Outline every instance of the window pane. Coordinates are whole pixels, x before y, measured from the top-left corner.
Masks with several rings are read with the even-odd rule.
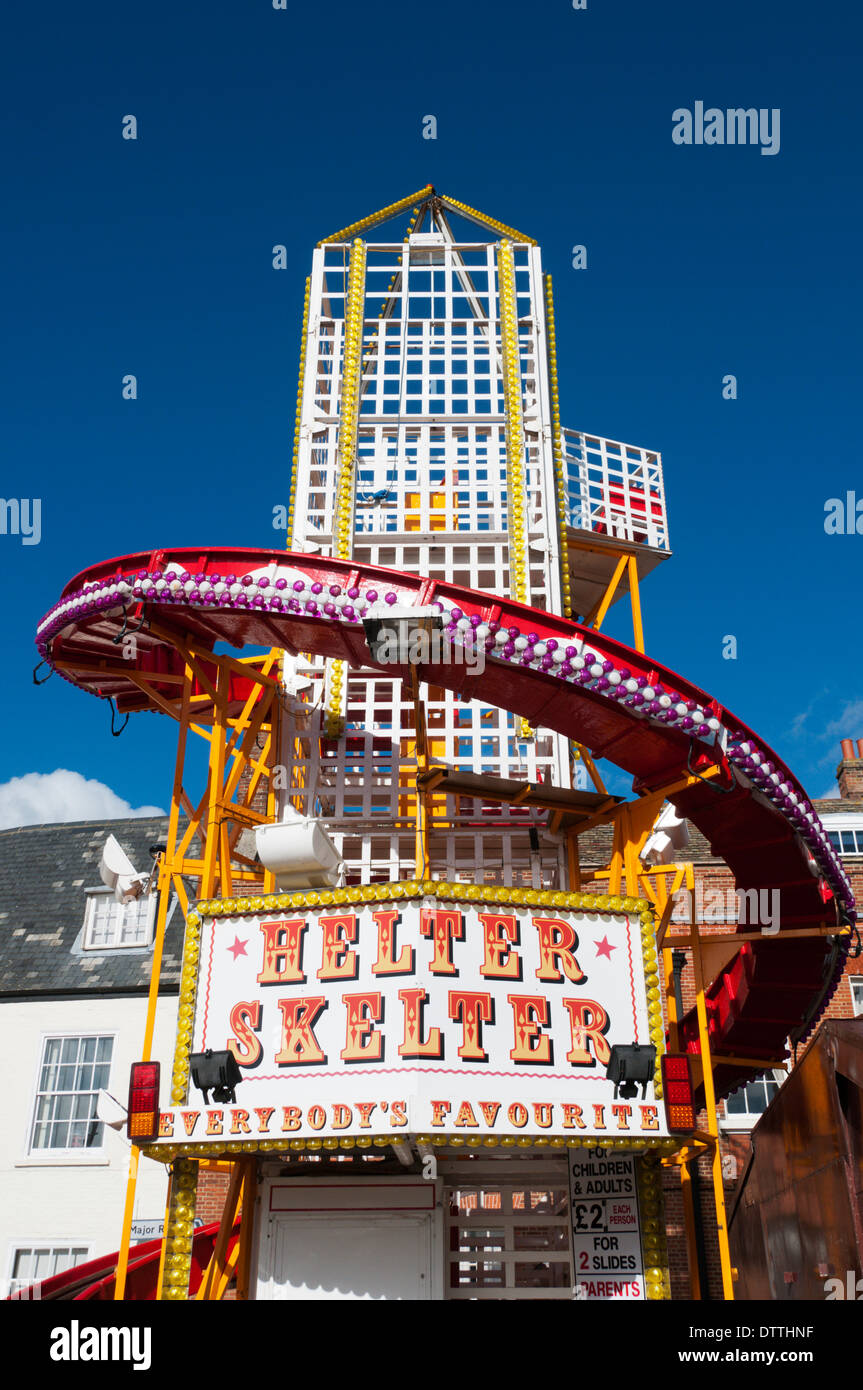
[[[551,1288],[569,1287],[571,1280],[569,1261],[557,1263],[515,1263],[514,1287]]]
[[[33,1253],[32,1249],[21,1249],[16,1252],[13,1261],[12,1277],[16,1279],[29,1280],[32,1278],[32,1271],[34,1266]]]
[[[516,1226],[513,1231],[513,1248],[517,1250],[523,1249],[538,1250],[558,1250],[569,1251],[569,1239],[567,1229],[563,1226],[548,1225],[539,1227]]]
[[[64,1148],[68,1147],[68,1124],[54,1124],[49,1127],[48,1133],[49,1137],[47,1147],[54,1148]]]
[[[36,1149],[96,1147],[102,1144],[102,1124],[95,1118],[98,1089],[108,1084],[113,1040],[109,1037],[88,1036],[83,1038],[48,1039],[45,1043],[43,1061],[40,1071],[40,1088],[36,1102],[31,1146]],[[59,1065],[54,1061],[47,1065],[49,1058],[56,1058],[58,1054],[63,1060]],[[103,1059],[96,1065],[95,1058]]]
[[[502,1251],[505,1247],[505,1237],[503,1229],[497,1230],[464,1228],[459,1232],[454,1227],[453,1234],[457,1238],[452,1248],[465,1252],[476,1251]]]
[[[95,1102],[96,1098],[94,1094],[87,1094],[74,1096],[74,1107],[72,1112],[72,1116],[75,1120],[91,1118],[95,1111]]]
[[[856,843],[853,831],[846,831],[844,830],[840,832],[841,840],[841,848],[843,853],[856,853]]]
[[[49,1278],[86,1261],[88,1254],[87,1246],[62,1246],[56,1247],[20,1248],[14,1252],[12,1268],[12,1278],[18,1287],[24,1287]]]
[[[487,1262],[474,1262],[458,1264],[452,1263],[450,1268],[451,1282],[451,1287],[459,1287],[498,1288],[505,1287],[505,1278],[504,1267],[501,1263]]]
[[[53,1265],[52,1251],[48,1248],[40,1248],[33,1251],[33,1275],[34,1279],[44,1279],[50,1276],[54,1272]]]
[[[68,1147],[73,1148],[82,1148],[87,1147],[87,1123],[82,1121],[72,1123],[69,1128],[69,1134]]]

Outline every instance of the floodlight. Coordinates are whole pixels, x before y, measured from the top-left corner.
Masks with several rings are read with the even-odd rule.
[[[641,859],[656,863],[667,863],[675,861],[688,844],[689,837],[687,823],[678,816],[672,805],[666,804],[655,821],[651,832],[641,852]]]
[[[192,1081],[197,1088],[202,1091],[205,1105],[209,1104],[207,1091],[211,1091],[215,1103],[236,1103],[235,1087],[243,1078],[234,1054],[229,1050],[217,1051],[208,1048],[205,1052],[191,1055],[190,1062]]]
[[[258,858],[265,868],[275,875],[277,886],[283,891],[307,888],[333,887],[338,883],[343,870],[343,860],[327,832],[316,819],[305,817],[288,803],[283,809],[281,822],[259,825],[254,833]]]
[[[415,665],[428,659],[433,634],[442,630],[443,625],[439,611],[433,606],[413,607],[403,605],[379,603],[373,605],[363,620],[367,643],[373,660],[381,664]]]
[[[607,1079],[615,1083],[614,1098],[617,1099],[618,1093],[625,1099],[635,1097],[640,1083],[642,1090],[642,1100],[646,1095],[647,1083],[653,1079],[655,1066],[656,1048],[653,1044],[644,1045],[634,1044],[614,1044],[611,1049],[610,1057],[606,1071]]]

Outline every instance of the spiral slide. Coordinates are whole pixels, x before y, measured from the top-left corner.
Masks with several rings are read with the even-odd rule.
[[[706,991],[717,1097],[723,1097],[753,1076],[732,1057],[764,1058],[766,1068],[784,1055],[787,1038],[802,1040],[816,1024],[841,975],[849,935],[839,935],[856,917],[849,881],[803,788],[772,750],[707,694],[647,656],[572,621],[479,591],[334,557],[265,550],[202,547],[136,554],[98,564],[74,578],[38,628],[37,644],[44,659],[74,684],[129,711],[159,708],[158,699],[174,699],[185,664],[171,637],[211,651],[217,643],[310,652],[374,668],[361,620],[374,604],[437,605],[451,643],[485,650],[485,664],[454,661],[420,667],[419,679],[522,716],[533,726],[555,730],[633,775],[635,792],[650,792],[717,766],[720,774],[668,795],[678,814],[693,822],[732,871],[739,889],[780,889],[779,934],[743,944]],[[699,1049],[695,1011],[683,1019],[682,1036],[691,1052]],[[114,638],[128,629],[135,632],[135,657],[124,661]],[[239,677],[232,695],[239,710],[252,686]],[[131,671],[146,679],[146,690],[129,678]],[[799,935],[808,928],[827,934]]]

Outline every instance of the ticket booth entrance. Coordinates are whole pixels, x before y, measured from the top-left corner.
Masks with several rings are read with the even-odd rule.
[[[257,1298],[273,1300],[421,1300],[441,1297],[442,1219],[439,1183],[407,1178],[308,1178],[275,1178],[263,1185]]]
[[[551,1161],[514,1160],[494,1163],[440,1161],[437,1180],[418,1176],[386,1177],[273,1176],[262,1184],[257,1298],[270,1300],[317,1299],[488,1300],[573,1299],[576,1284],[573,1267],[570,1202],[566,1158],[560,1155]]]

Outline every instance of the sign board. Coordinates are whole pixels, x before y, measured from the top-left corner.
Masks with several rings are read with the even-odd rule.
[[[162,1218],[148,1220],[144,1219],[133,1220],[131,1224],[131,1240],[133,1244],[145,1243],[162,1237],[164,1222]],[[194,1230],[200,1229],[204,1223],[202,1218],[194,1218]]]
[[[570,1154],[569,1169],[573,1261],[575,1273],[575,1297],[587,1301],[643,1301],[645,1297],[644,1267],[642,1253],[635,1158],[617,1151],[582,1149]]]
[[[660,1020],[656,976],[644,977],[656,968],[650,919],[619,904],[647,909],[635,900],[612,899],[604,911],[565,906],[581,896],[448,886],[476,900],[419,892],[419,885],[392,885],[385,889],[348,890],[355,900],[320,904],[318,893],[256,901],[251,912],[232,902],[203,905],[190,959],[198,959],[195,1004],[181,1005],[181,1045],[193,1052],[231,1049],[244,1075],[234,1105],[207,1104],[191,1084],[188,1102],[162,1115],[161,1139],[224,1146],[227,1141],[422,1135],[643,1139],[667,1137],[664,1108],[648,1083],[646,1097],[616,1098],[605,1071],[613,1043],[648,1043]]]

